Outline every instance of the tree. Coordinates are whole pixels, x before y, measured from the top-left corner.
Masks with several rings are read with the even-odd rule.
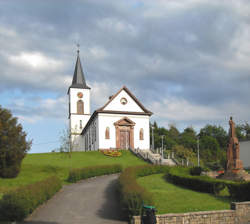
[[[197,148],[197,144],[196,133],[192,127],[187,127],[189,128],[184,129],[183,133],[180,134],[179,140],[179,144],[183,145],[186,149],[187,148],[194,150],[192,151],[195,152]]]
[[[228,136],[227,132],[222,128],[224,127],[213,125],[206,125],[205,127],[201,129],[199,135],[201,139],[204,136],[209,136],[215,138],[218,142],[221,148],[225,150],[226,150],[228,141]]]
[[[26,154],[30,148],[32,143],[31,141],[26,141],[27,134],[22,130],[22,125],[17,123],[17,118],[13,117],[9,110],[5,109],[0,106],[0,176],[4,178],[12,178],[17,176],[20,171],[22,161]]]
[[[220,151],[220,147],[218,142],[215,137],[209,136],[202,136],[200,140],[200,153],[203,160],[209,162],[219,160],[221,159]]]

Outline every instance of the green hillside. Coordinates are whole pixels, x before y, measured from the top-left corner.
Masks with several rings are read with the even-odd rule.
[[[71,168],[78,168],[82,167],[100,165],[117,164],[121,164],[124,168],[130,166],[145,164],[145,162],[135,156],[129,151],[123,151],[122,156],[117,158],[105,156],[101,152],[97,151],[98,152],[76,152],[72,153],[72,157],[69,158],[68,154],[58,153],[29,154],[28,154],[23,161],[21,171],[18,177],[13,179],[4,179],[0,178],[0,196],[5,192],[21,185],[26,185],[46,178],[51,175],[56,175],[67,184],[66,179]]]

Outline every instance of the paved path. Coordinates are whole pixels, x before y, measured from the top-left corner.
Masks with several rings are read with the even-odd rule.
[[[45,204],[40,207],[23,223],[28,224],[123,224],[127,223],[122,217],[117,198],[116,191],[115,191],[118,175],[114,174],[115,175],[104,176],[81,181],[75,184],[67,185],[51,199]]]

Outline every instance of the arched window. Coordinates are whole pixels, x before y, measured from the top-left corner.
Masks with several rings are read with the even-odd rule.
[[[139,138],[140,140],[144,140],[144,133],[143,128],[140,129]]]
[[[105,139],[110,139],[110,131],[109,127],[107,127],[105,133]]]
[[[84,104],[82,100],[78,100],[77,103],[77,114],[84,114]]]

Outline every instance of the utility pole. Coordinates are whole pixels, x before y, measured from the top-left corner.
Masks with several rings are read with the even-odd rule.
[[[197,152],[198,162],[198,166],[200,166],[200,161],[199,148],[199,135],[197,135]]]

